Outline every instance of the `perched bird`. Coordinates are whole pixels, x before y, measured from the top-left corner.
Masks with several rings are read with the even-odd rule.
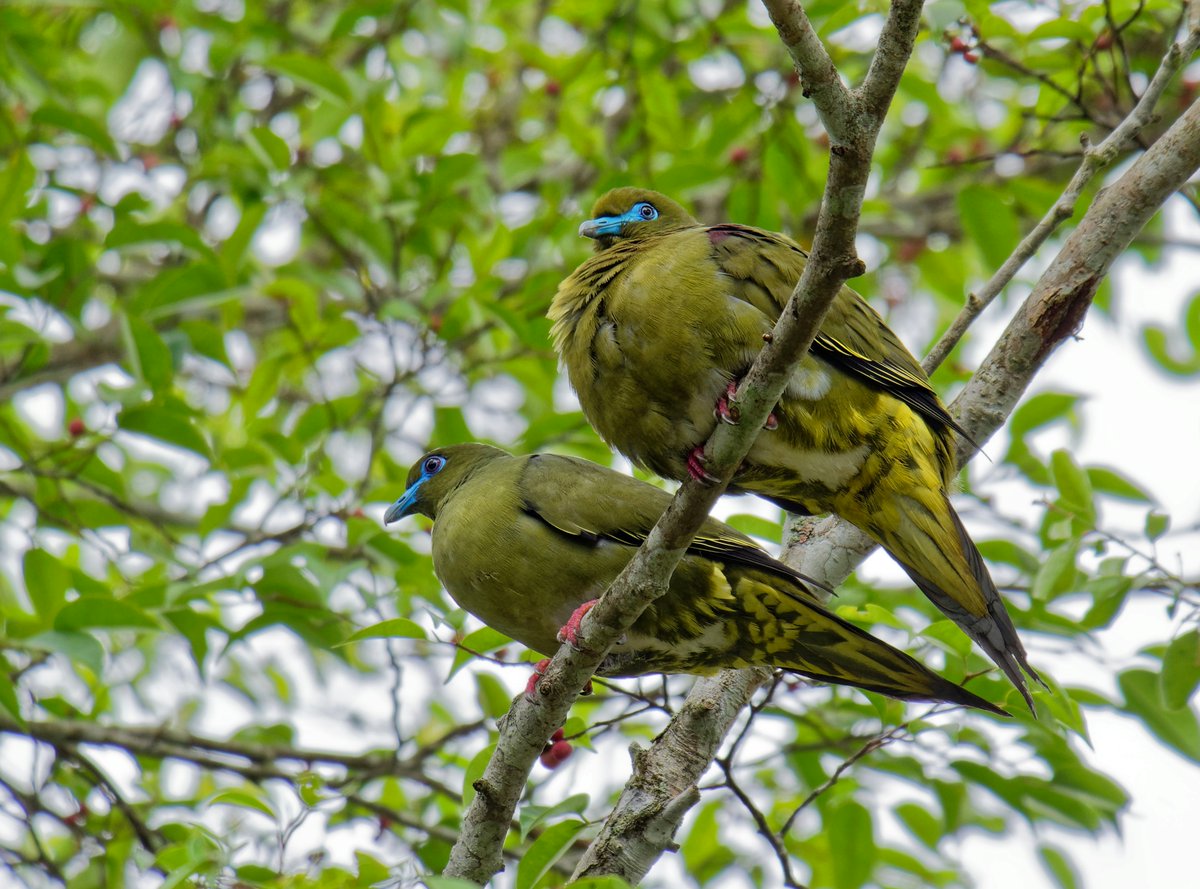
[[[594,239],[596,253],[562,282],[550,306],[554,344],[588,420],[609,444],[638,464],[667,478],[705,477],[702,448],[718,421],[738,422],[732,396],[778,318],[805,266],[806,252],[787,236],[738,224],[701,225],[682,206],[657,192],[628,187],[612,190],[598,200],[579,234]],[[886,549],[926,595],[980,645],[1033,705],[1020,668],[1037,679],[987,568],[947,497],[955,474],[954,445],[959,428],[932,389],[924,371],[882,319],[853,289],[840,289],[812,345],[733,480],[731,492],[753,492],[796,514],[834,513],[857,526]]]
[[[385,513],[386,524],[416,512],[434,519],[432,551],[436,574],[455,601],[487,624],[544,655],[557,649],[562,632],[572,641],[581,615],[628,563],[672,498],[665,491],[585,460],[546,454],[517,456],[483,444],[461,444],[433,450],[418,461],[408,475],[406,493]],[[776,666],[825,682],[851,685],[899,698],[953,702],[1007,715],[1003,710],[925,668],[916,660],[826,610],[809,590],[806,579],[730,527],[709,518],[675,570],[667,593],[648,607],[600,665],[600,675],[630,676],[653,672],[709,673],[725,667]]]

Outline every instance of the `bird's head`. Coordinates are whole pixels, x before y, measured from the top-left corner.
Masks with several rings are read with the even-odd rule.
[[[579,234],[595,240],[597,250],[604,250],[620,239],[637,238],[673,229],[695,226],[697,222],[682,206],[664,195],[650,190],[633,187],[622,187],[606,192],[592,207],[592,217],[580,225]]]
[[[445,502],[476,469],[492,460],[507,455],[503,450],[482,444],[468,443],[438,448],[422,456],[412,467],[407,476],[405,493],[385,512],[384,523],[389,524],[411,514],[419,513],[436,520],[438,512]]]

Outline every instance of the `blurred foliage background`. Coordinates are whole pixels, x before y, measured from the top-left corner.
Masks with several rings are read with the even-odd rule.
[[[472,440],[614,460],[581,417],[555,365],[544,312],[558,281],[588,253],[575,231],[594,197],[615,184],[643,183],[689,203],[704,220],[735,220],[808,237],[823,183],[828,145],[761,5],[743,2],[312,2],[102,0],[0,4],[0,866],[31,886],[399,885],[442,867],[499,717],[527,674],[526,654],[454,607],[432,576],[425,525],[380,526],[411,462],[431,445]],[[992,442],[990,476],[1027,485],[1033,503],[1015,515],[990,503],[987,488],[963,495],[965,513],[1044,675],[1065,651],[1094,662],[1094,682],[1041,695],[1036,723],[991,673],[971,687],[1015,712],[1011,723],[961,712],[945,717],[854,691],[776,683],[720,763],[679,839],[683,847],[650,875],[655,885],[780,885],[784,860],[810,887],[968,886],[972,870],[957,852],[962,837],[1034,825],[1047,874],[1067,888],[1080,878],[1054,829],[1112,837],[1134,794],[1089,764],[1088,712],[1119,712],[1140,721],[1159,745],[1200,764],[1200,729],[1191,700],[1200,676],[1197,580],[1181,575],[1178,540],[1133,467],[1083,466],[1040,436],[1084,423],[1078,394],[1042,391],[1019,407],[1006,442]],[[1160,0],[1076,4],[933,0],[876,156],[859,247],[872,272],[855,283],[919,355],[1050,205],[1076,166],[1081,133],[1099,140],[1130,106],[1175,34],[1182,5]],[[690,680],[605,682],[567,723],[577,754],[554,772],[535,772],[501,886],[558,886],[628,773],[627,743],[654,737]],[[988,664],[911,588],[856,579],[840,590],[838,609],[960,681]],[[884,3],[820,0],[805,7],[851,82],[866,70]],[[1200,298],[1173,329],[1126,332],[1145,360],[1178,377],[1200,374]],[[1113,660],[1091,641],[1135,598],[1157,602],[1157,636],[1137,657]],[[1194,67],[1163,98],[1159,132],[1196,98]],[[1172,245],[1157,222],[1134,248],[1151,265]],[[732,521],[777,542],[781,516],[760,511]],[[970,372],[959,349],[934,379],[949,394]],[[751,807],[772,833],[794,818],[773,848],[758,832]],[[1121,297],[1105,285],[1096,311],[1114,313]]]

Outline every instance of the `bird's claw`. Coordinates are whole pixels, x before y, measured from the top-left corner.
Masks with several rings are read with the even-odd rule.
[[[536,663],[532,673],[527,683],[525,693],[526,699],[532,703],[537,703],[537,697],[538,685],[552,659],[548,658],[543,658]]]
[[[707,461],[703,449],[703,445],[698,445],[690,451],[687,458],[687,468],[690,476],[694,479],[703,483],[712,484],[717,484],[721,480],[707,471],[703,466]]]
[[[729,382],[723,394],[718,397],[714,409],[714,416],[721,422],[731,425],[737,425],[740,421],[740,410],[733,399],[736,392],[736,386],[735,382]]]
[[[583,603],[572,613],[567,622],[558,632],[557,641],[567,644],[579,651],[578,637],[583,617],[598,602],[597,598]]]
[[[729,425],[737,425],[740,421],[740,411],[734,399],[737,389],[737,383],[732,381],[727,384],[725,393],[718,397],[714,410],[714,416],[718,420]],[[768,415],[762,428],[767,431],[775,431],[780,423],[773,412]]]
[[[538,692],[539,684],[551,661],[551,658],[543,658],[535,664],[533,672],[526,685],[525,694],[526,699],[532,703],[538,703]],[[593,692],[593,685],[590,678],[580,692],[581,696],[590,696]]]

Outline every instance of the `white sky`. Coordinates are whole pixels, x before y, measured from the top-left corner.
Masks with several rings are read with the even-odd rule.
[[[1119,468],[1153,493],[1172,518],[1172,528],[1197,527],[1200,513],[1200,380],[1171,377],[1150,364],[1141,346],[1141,325],[1153,321],[1177,329],[1186,301],[1200,289],[1200,251],[1176,248],[1160,266],[1150,269],[1136,255],[1122,257],[1112,272],[1118,298],[1115,324],[1094,311],[1088,314],[1079,342],[1067,342],[1052,356],[1033,390],[1070,391],[1084,395],[1085,434],[1070,450],[1081,465],[1101,464]],[[1127,889],[1132,886],[1166,889],[1196,885],[1196,844],[1200,829],[1200,768],[1152,740],[1138,722],[1115,714],[1091,712],[1088,722],[1095,750],[1090,763],[1119,781],[1133,797],[1122,838],[1114,835],[1097,840],[1055,829],[1037,835],[1070,851],[1089,889]],[[978,835],[963,845],[962,853],[981,889],[1042,889],[1057,886],[1036,861],[1032,832],[1020,821],[1015,832],[998,840]],[[1169,623],[1162,603],[1143,601],[1123,611],[1112,628],[1099,636],[1114,666],[1128,666],[1140,646],[1167,639]],[[1194,578],[1200,569],[1199,535],[1169,536],[1159,548],[1159,560]],[[1096,686],[1096,668],[1083,658],[1059,653],[1053,663],[1043,660],[1060,682]],[[1179,198],[1165,208],[1170,236],[1200,242],[1200,225],[1193,210]],[[1028,490],[1013,485],[1011,491],[986,490],[1016,513],[1028,502]],[[989,314],[976,335],[979,343],[992,343],[1004,319]],[[974,484],[980,489],[987,484],[988,470],[975,467]],[[1060,433],[1047,436],[1049,448],[1068,445]],[[1002,455],[1003,439],[997,436],[987,451]]]

